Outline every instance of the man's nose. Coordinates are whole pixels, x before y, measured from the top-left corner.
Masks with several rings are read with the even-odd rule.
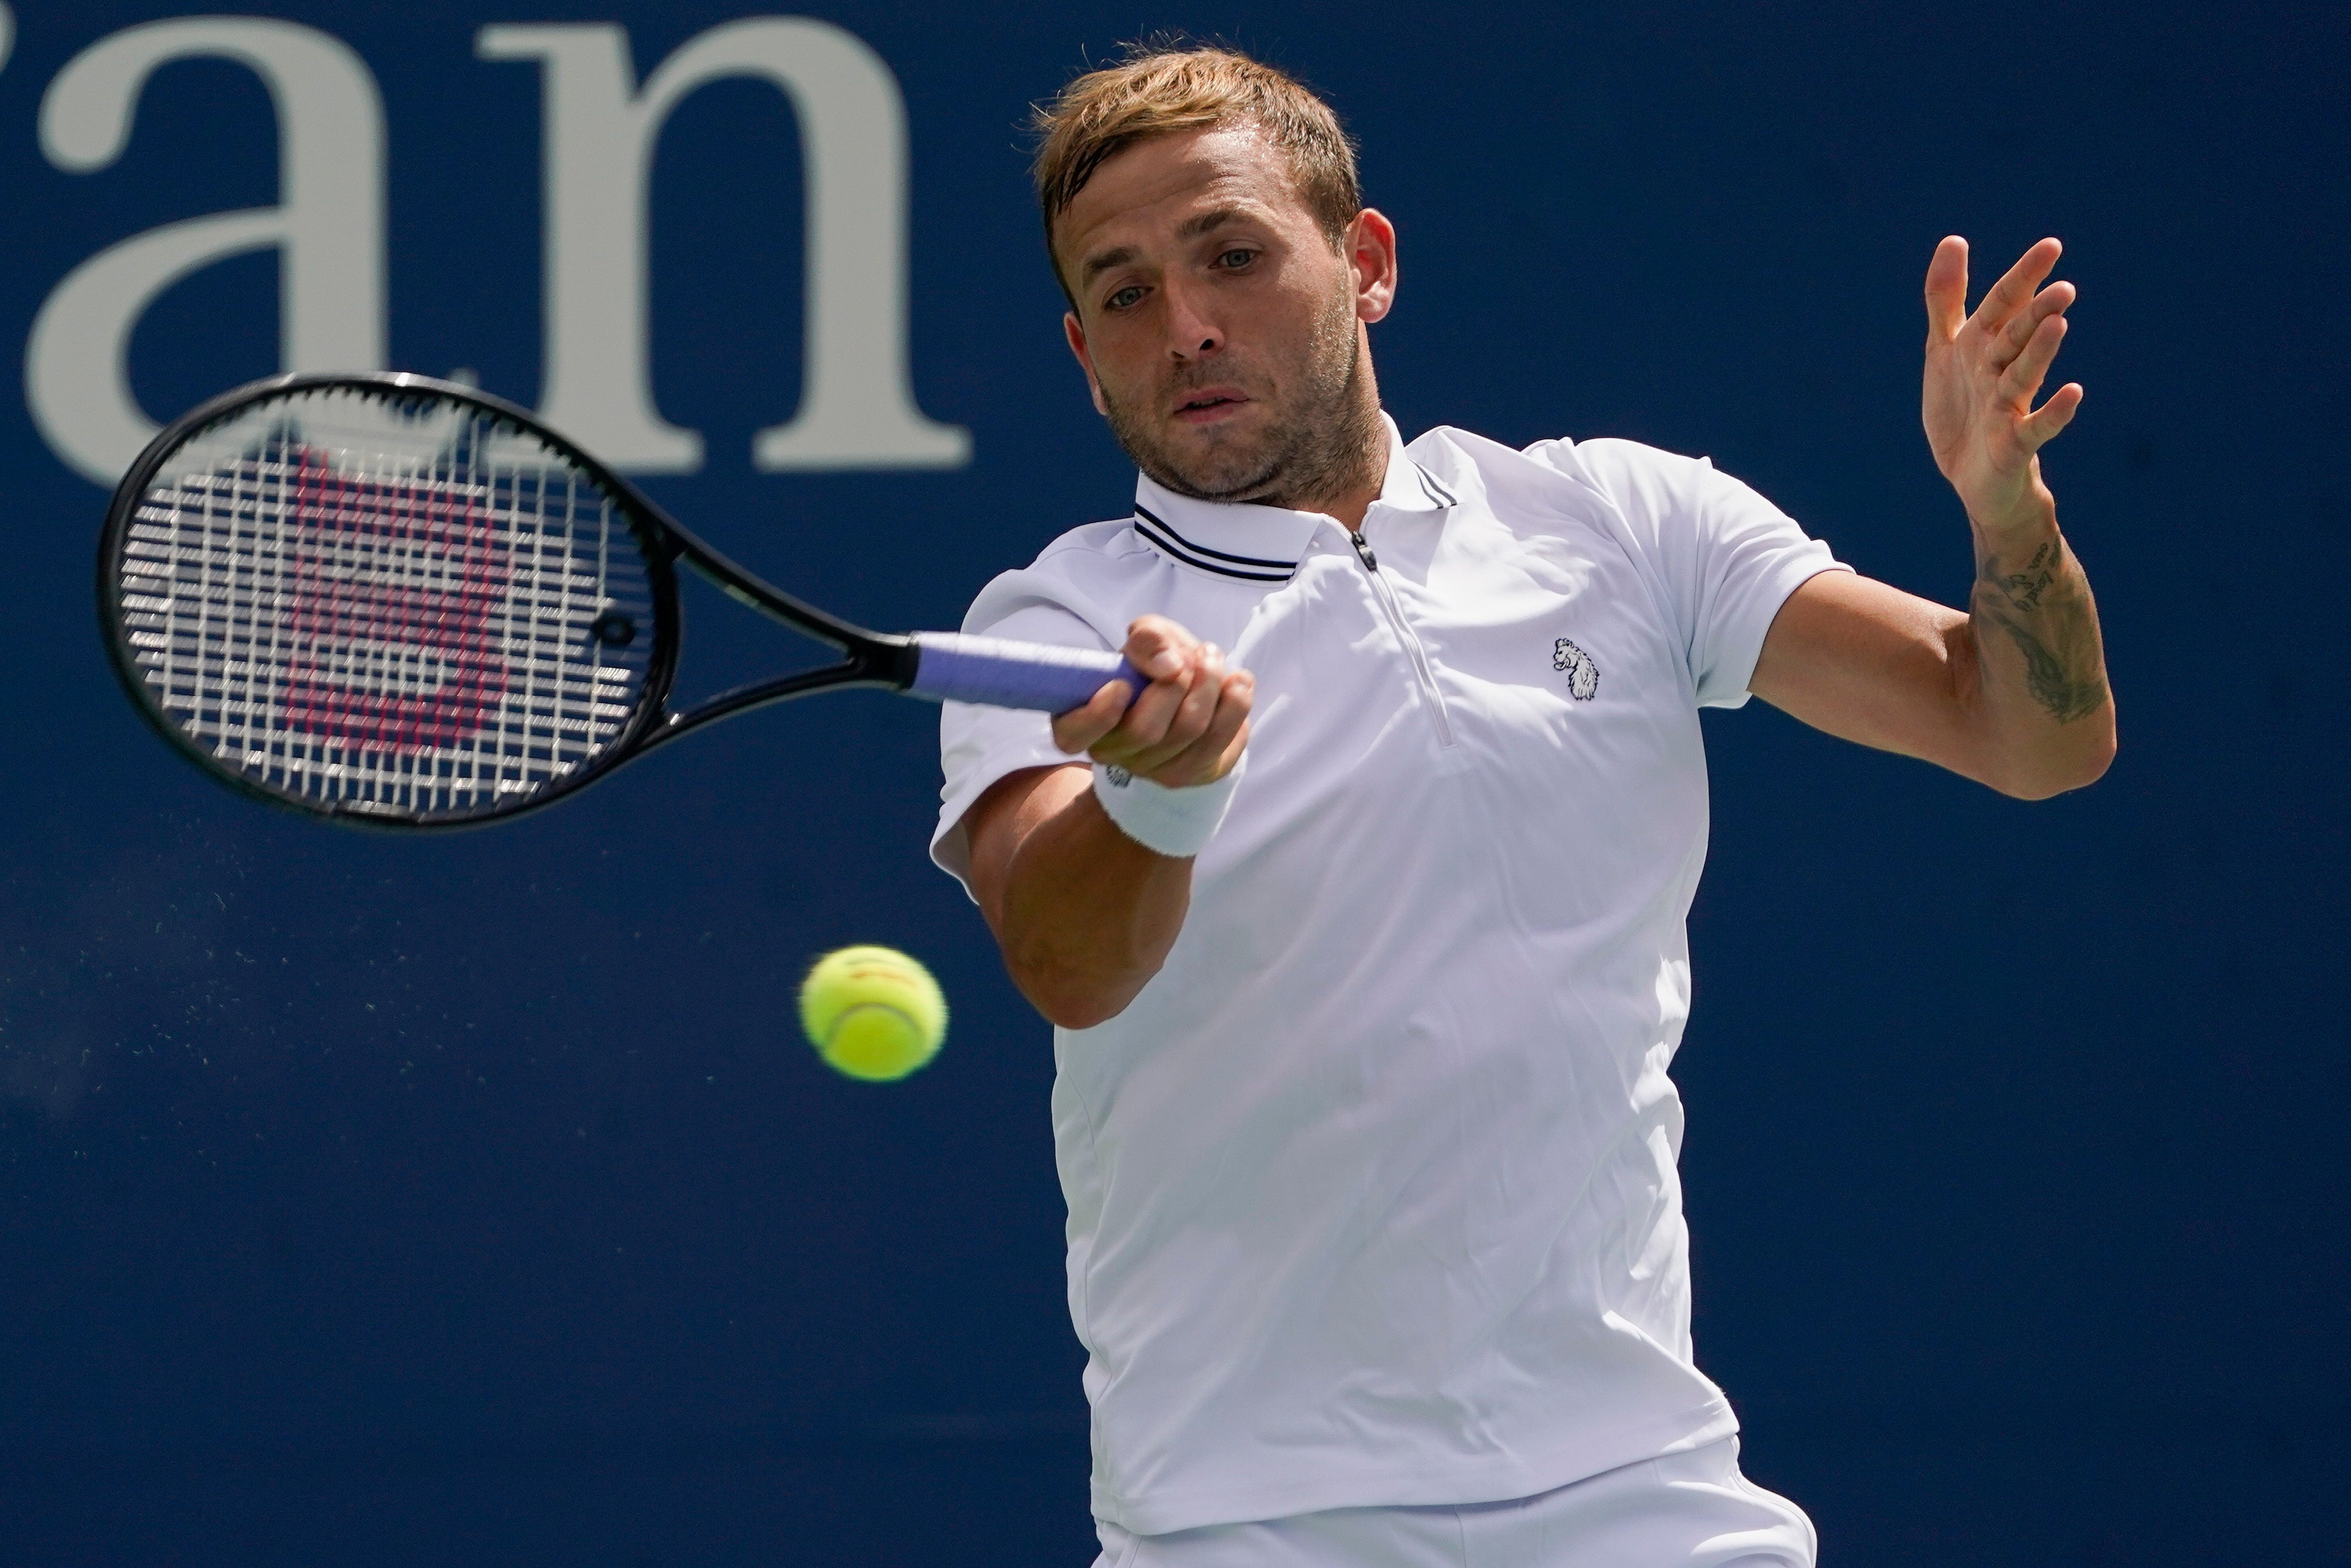
[[[1206,308],[1209,302],[1187,287],[1171,286],[1167,288],[1168,314],[1167,320],[1168,346],[1171,356],[1180,361],[1206,356],[1221,350],[1225,339],[1220,327]]]

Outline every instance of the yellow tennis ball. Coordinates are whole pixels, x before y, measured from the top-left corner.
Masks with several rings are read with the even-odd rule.
[[[801,1019],[809,1039],[828,1063],[846,1076],[871,1082],[901,1080],[929,1062],[945,1039],[947,1008],[937,982],[921,964],[904,953],[878,946],[852,946],[823,956],[810,971],[799,993]]]

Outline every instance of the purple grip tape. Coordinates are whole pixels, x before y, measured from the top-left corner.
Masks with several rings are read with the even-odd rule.
[[[1128,682],[1133,695],[1138,696],[1148,684],[1122,655],[1113,653],[946,632],[920,632],[913,638],[920,653],[916,675],[907,689],[910,695],[939,701],[956,701],[1059,714],[1084,705],[1106,683],[1117,678]]]

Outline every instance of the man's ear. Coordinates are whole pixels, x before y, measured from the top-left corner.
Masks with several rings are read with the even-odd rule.
[[[1364,208],[1353,222],[1345,235],[1345,253],[1354,276],[1357,316],[1366,323],[1380,321],[1391,309],[1399,282],[1395,232],[1392,224],[1375,209]]]
[[[1092,366],[1082,327],[1074,312],[1065,312],[1064,319],[1065,336],[1071,350],[1084,372],[1094,406],[1099,413],[1106,417],[1108,412],[1098,378]]]

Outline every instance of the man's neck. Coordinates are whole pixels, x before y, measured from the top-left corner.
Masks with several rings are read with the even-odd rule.
[[[1308,491],[1257,497],[1259,504],[1328,515],[1352,531],[1359,531],[1369,507],[1382,494],[1390,451],[1390,438],[1384,422],[1378,420],[1375,409],[1371,429],[1357,461],[1348,465],[1343,474],[1332,474]]]
[[[1355,485],[1339,497],[1324,500],[1318,504],[1298,507],[1293,509],[1321,512],[1334,518],[1352,532],[1360,532],[1368,507],[1379,496],[1384,488],[1385,451],[1384,447],[1380,466],[1367,482]]]

